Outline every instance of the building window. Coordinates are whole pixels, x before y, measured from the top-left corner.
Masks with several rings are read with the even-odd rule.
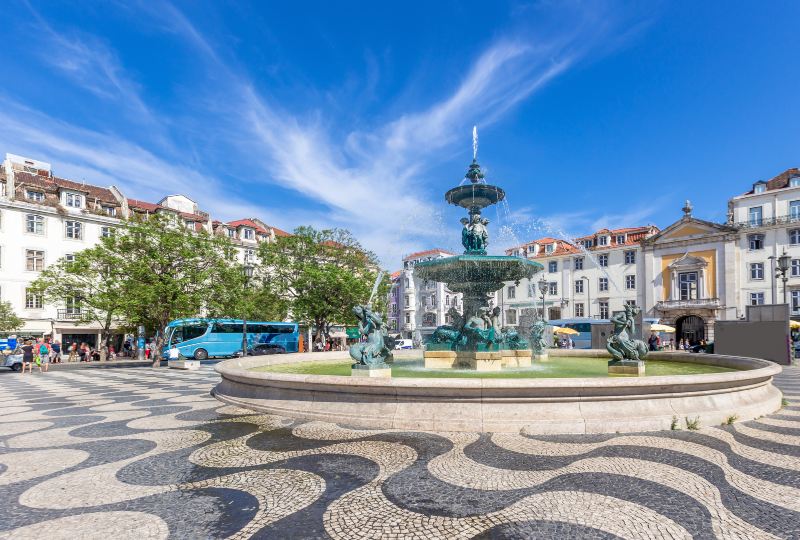
[[[679,285],[679,290],[680,300],[692,300],[698,298],[698,272],[686,272],[684,273],[680,273],[678,277]]]
[[[44,251],[36,250],[26,250],[26,271],[42,271],[44,268]]]
[[[107,215],[112,217],[116,216],[116,207],[111,206],[101,205],[101,210]]]
[[[245,249],[243,259],[245,264],[253,263],[255,260],[255,251],[252,249]]]
[[[576,257],[574,260],[574,269],[577,270],[582,270],[584,267],[584,258],[582,257]]]
[[[754,193],[758,194],[760,193],[764,193],[766,190],[766,186],[763,184],[756,184],[754,187]]]
[[[507,298],[509,299],[513,299],[515,298],[516,288],[515,286],[508,286],[507,289]]]
[[[436,321],[436,314],[434,313],[424,313],[423,318],[422,325],[428,327],[432,327],[436,326],[437,322]]]
[[[65,254],[64,258],[66,262],[71,263],[75,262],[75,255],[73,254]]]
[[[625,283],[626,289],[631,290],[636,288],[636,276],[634,275],[626,275],[625,278]]]
[[[625,300],[624,304],[627,306],[634,307],[636,306],[636,301],[634,300]]]
[[[800,200],[793,200],[795,201],[790,201],[789,206],[789,213],[790,221],[795,222],[800,221]]]
[[[750,263],[750,280],[764,280],[764,263]]]
[[[404,298],[404,304],[405,306],[409,306],[410,302],[410,298],[409,295],[405,295]]]
[[[800,229],[794,229],[789,231],[789,241],[791,245],[800,245]]]
[[[601,246],[606,246],[608,242],[608,237],[606,236],[599,236],[598,239],[598,245]]]
[[[558,293],[558,286],[557,282],[549,282],[548,285],[548,294],[553,295],[557,295]]]
[[[575,317],[584,317],[584,304],[582,303],[576,303],[575,306]]]
[[[194,230],[195,228],[195,221],[185,221],[185,227],[191,230]]]
[[[616,242],[616,244],[621,245],[625,243],[625,235],[617,235],[615,240]]]
[[[750,305],[763,305],[764,303],[764,293],[762,292],[752,292],[754,293],[750,293]]]
[[[760,250],[764,248],[764,234],[752,234],[748,236],[749,250]]]
[[[789,187],[800,187],[800,176],[795,176],[790,179]]]
[[[79,221],[66,220],[65,223],[65,230],[66,238],[79,240],[82,239],[82,225]]]
[[[26,289],[25,298],[25,307],[28,309],[42,309],[43,305],[43,299],[42,295],[34,293]]]
[[[584,280],[580,279],[582,280],[576,280],[575,283],[575,293],[578,294],[582,294],[584,291]]]
[[[600,267],[607,267],[608,265],[608,255],[606,254],[602,254],[598,256],[598,262]]]
[[[244,228],[243,231],[243,238],[247,240],[253,240],[254,238],[254,229]]]
[[[634,250],[624,251],[624,258],[625,264],[635,264],[636,260],[636,253]]]
[[[598,281],[598,288],[599,292],[607,292],[608,290],[608,278],[606,277],[600,277]]]
[[[506,310],[506,324],[511,325],[517,325],[517,311],[512,309],[508,309],[510,310]]]
[[[762,206],[756,207],[750,207],[748,210],[748,221],[750,226],[761,226],[763,222],[762,217]]]
[[[45,200],[45,195],[43,192],[31,190],[26,190],[25,194],[25,198],[29,200],[37,202],[41,202]]]
[[[44,217],[39,215],[27,214],[26,217],[26,230],[28,233],[37,234],[41,235],[44,234]]]
[[[446,296],[445,294],[445,306],[450,306],[450,297],[448,293]]]
[[[437,302],[436,301],[436,294],[432,294],[431,296],[430,294],[430,305],[432,306],[436,306]]]
[[[106,238],[108,238],[112,236],[112,228],[109,226],[101,226],[101,237]]]
[[[410,319],[410,313],[405,313],[405,317],[404,319],[406,324],[410,324],[411,320]]]
[[[600,318],[603,319],[608,319],[609,317],[609,303],[606,301],[600,301],[599,304]]]
[[[558,267],[557,261],[550,261],[548,264],[548,272],[553,273],[557,272],[557,265]]]
[[[235,238],[235,234],[236,234],[234,229],[226,229],[227,233],[227,236],[230,238]]]
[[[791,276],[794,277],[800,277],[800,259],[792,259],[791,264]]]
[[[69,193],[65,193],[65,197],[64,200],[65,206],[75,208],[82,208],[83,204],[83,196],[79,194]]]
[[[553,244],[547,244],[545,247],[545,253],[551,253],[554,251],[554,247]]]
[[[793,314],[796,314],[800,313],[800,290],[791,290],[791,309]]]

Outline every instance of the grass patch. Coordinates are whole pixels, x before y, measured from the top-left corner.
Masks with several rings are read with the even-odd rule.
[[[699,430],[700,428],[700,423],[699,416],[692,419],[688,418],[690,417],[685,417],[686,428],[689,430]]]
[[[725,422],[726,425],[732,425],[737,419],[738,421],[738,415],[734,414],[729,416],[728,416]]]
[[[678,417],[673,415],[670,427],[670,429],[674,431],[677,431],[681,429],[679,423]]]

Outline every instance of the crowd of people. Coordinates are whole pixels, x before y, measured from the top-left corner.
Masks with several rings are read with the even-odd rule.
[[[131,340],[126,340],[120,352],[116,352],[114,345],[95,347],[86,342],[74,342],[63,348],[61,341],[57,339],[45,338],[18,340],[15,335],[6,340],[6,346],[0,353],[5,356],[22,355],[22,374],[27,370],[31,374],[34,365],[43,373],[48,371],[50,363],[75,362],[86,362],[101,361],[104,355],[106,360],[114,360],[120,357],[131,357],[135,354]],[[146,349],[148,359],[156,346],[153,343],[149,343]]]

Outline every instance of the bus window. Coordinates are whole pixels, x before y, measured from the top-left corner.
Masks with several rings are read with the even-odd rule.
[[[243,324],[227,323],[215,323],[212,331],[213,333],[232,334],[243,334]],[[250,327],[248,324],[248,331],[250,331]]]
[[[175,327],[171,329],[171,333],[168,340],[168,344],[175,344],[179,343],[183,341],[183,329],[180,327]]]
[[[206,333],[207,328],[207,324],[193,324],[182,327],[184,340],[189,340],[201,337]]]

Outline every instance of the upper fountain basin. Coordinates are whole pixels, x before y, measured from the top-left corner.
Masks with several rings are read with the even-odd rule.
[[[483,183],[472,183],[453,188],[446,192],[445,198],[448,203],[468,209],[472,207],[484,208],[504,199],[506,194],[503,189],[496,186]]]
[[[518,257],[507,256],[459,255],[451,257],[430,260],[418,263],[415,268],[415,275],[422,279],[450,284],[457,283],[499,283],[502,288],[502,282],[511,281],[518,281],[524,278],[531,278],[544,267],[539,263]]]

